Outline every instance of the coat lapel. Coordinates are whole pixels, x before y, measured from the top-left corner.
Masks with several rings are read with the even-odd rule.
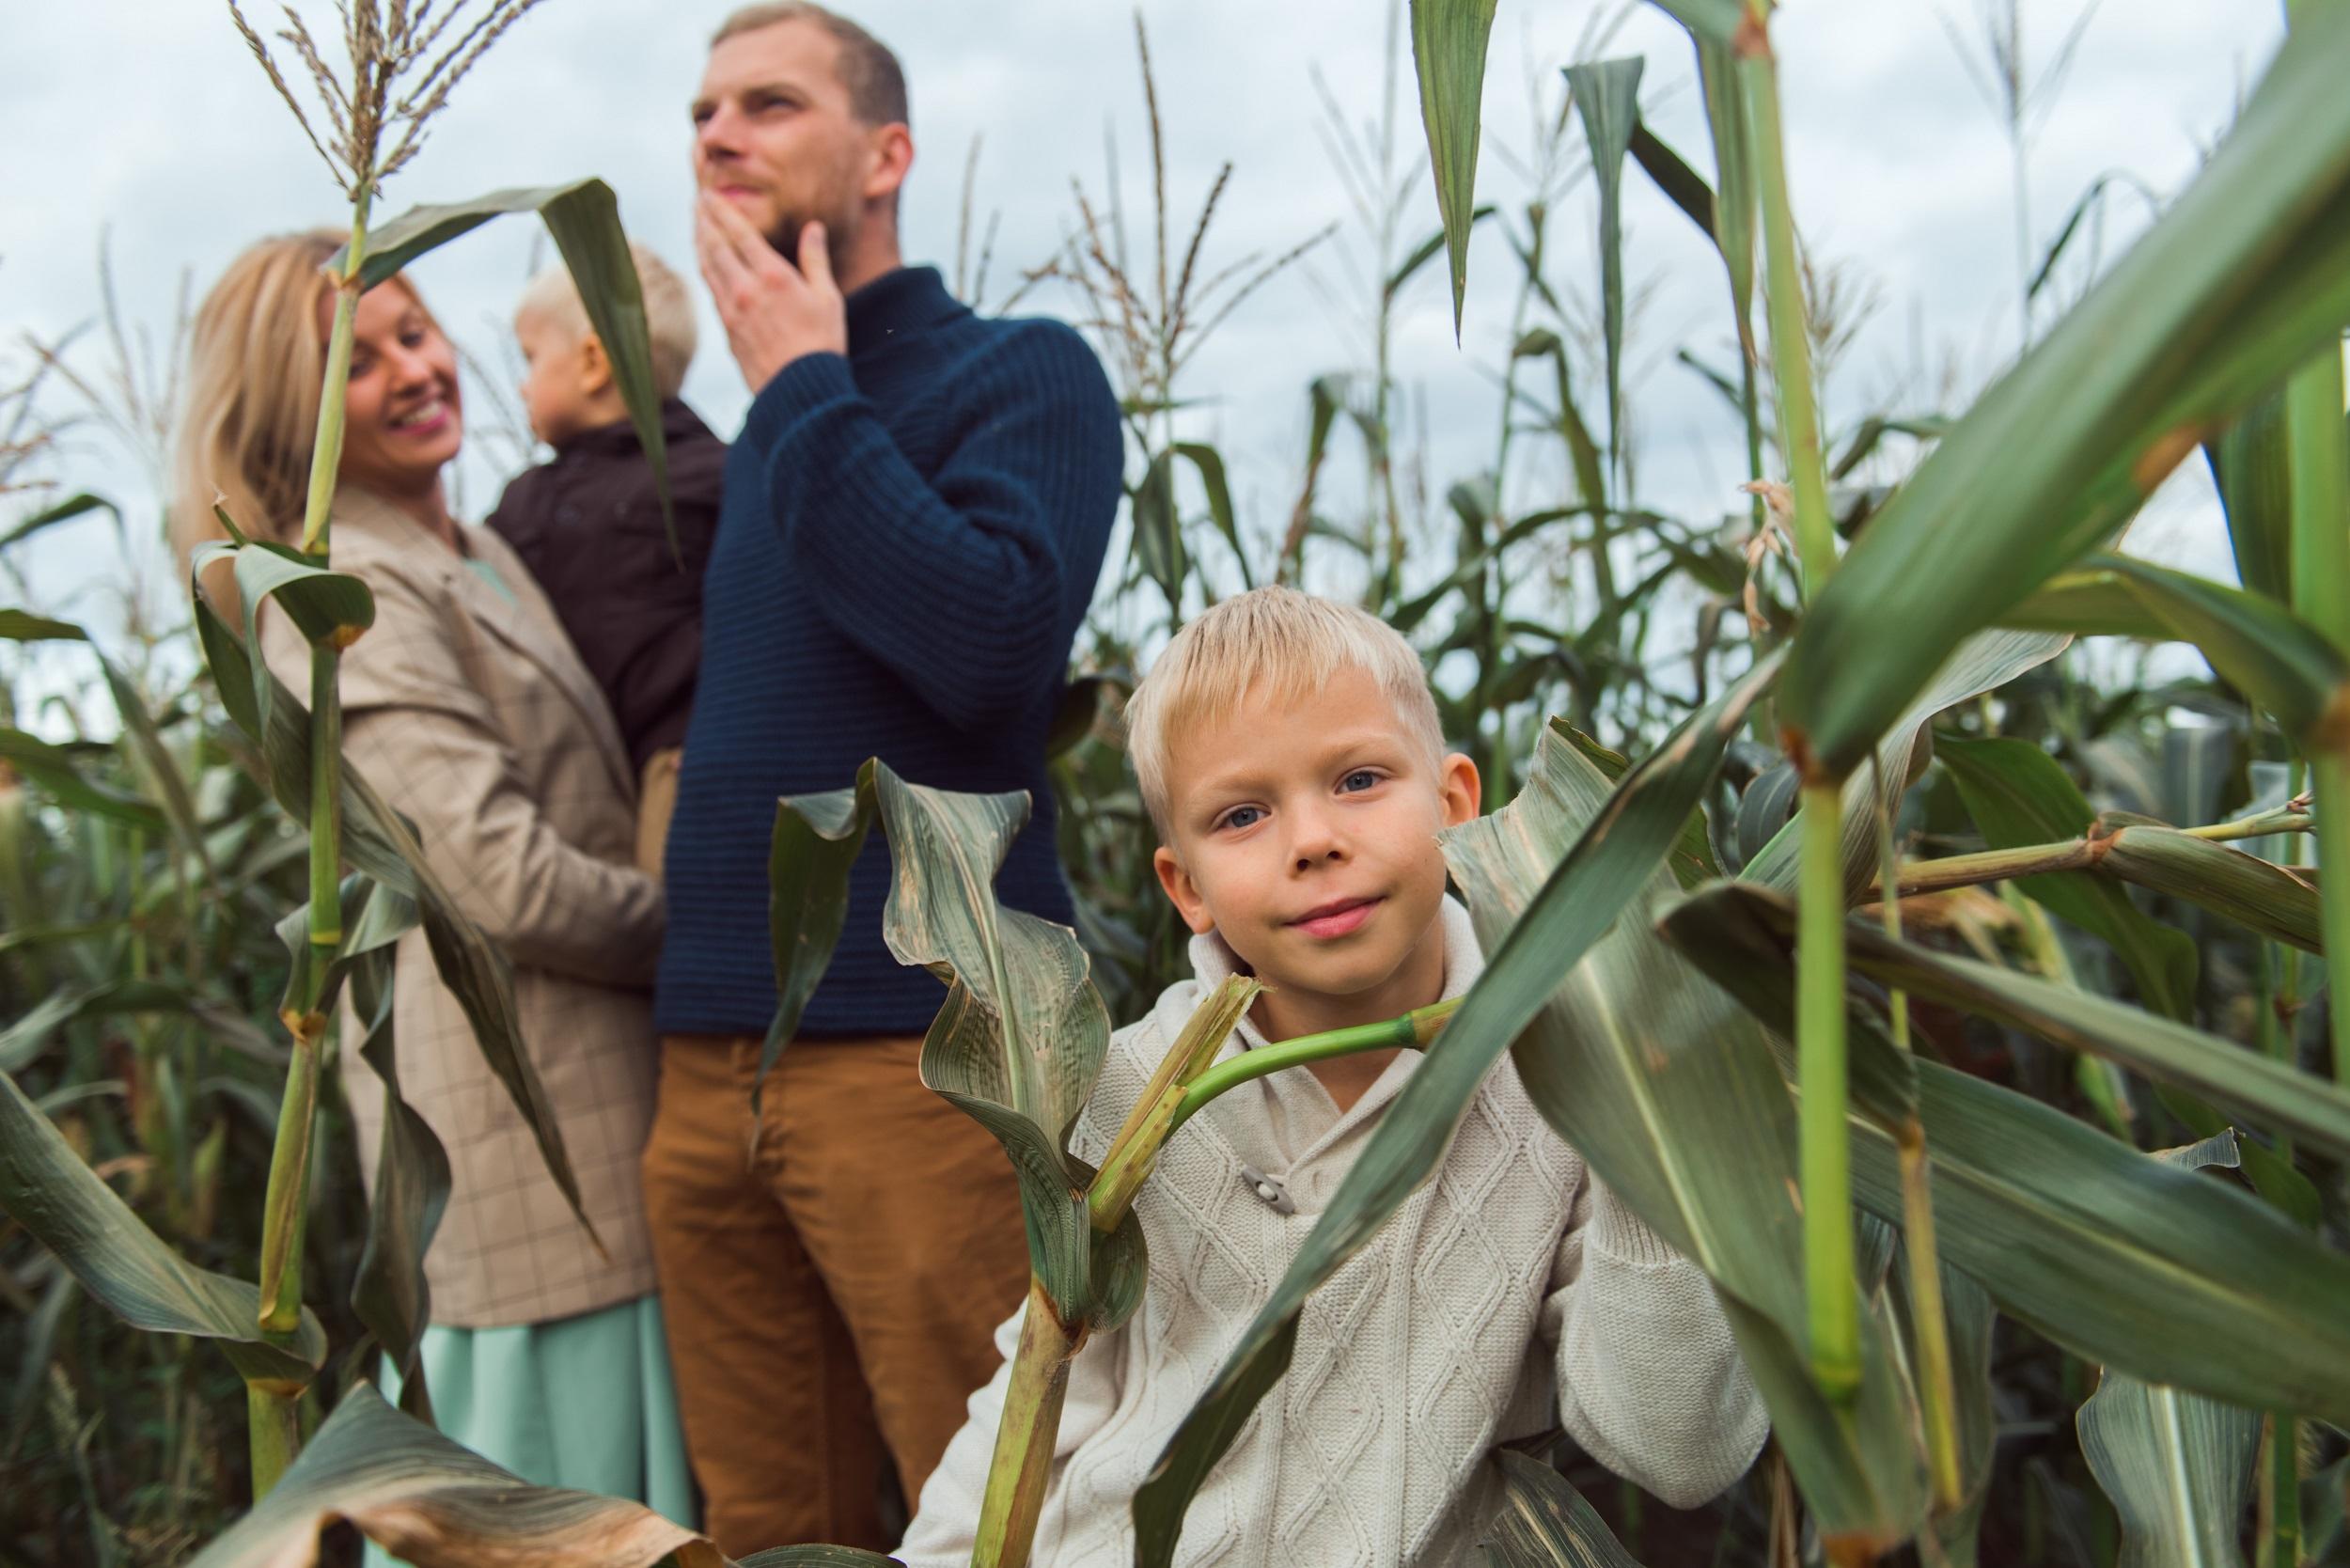
[[[540,589],[516,557],[488,529],[460,525],[461,539],[476,558],[491,567],[507,591],[501,593],[472,563],[421,539],[406,537],[421,532],[412,519],[372,494],[346,487],[337,492],[335,512],[337,525],[354,525],[353,533],[375,549],[397,553],[404,568],[425,571],[439,580],[444,592],[491,635],[538,666],[575,707],[596,741],[597,750],[623,799],[634,801],[637,785],[607,699],[588,672]]]

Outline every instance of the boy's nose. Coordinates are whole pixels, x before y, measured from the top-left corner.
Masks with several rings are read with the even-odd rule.
[[[1318,863],[1340,859],[1343,855],[1342,843],[1327,820],[1309,814],[1297,819],[1291,847],[1294,870],[1303,872]]]

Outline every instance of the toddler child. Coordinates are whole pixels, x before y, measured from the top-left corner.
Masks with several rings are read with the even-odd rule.
[[[700,657],[701,582],[717,523],[725,446],[677,396],[697,344],[692,303],[679,277],[645,246],[633,245],[658,386],[676,541],[673,549],[650,465],[630,420],[603,345],[592,330],[568,269],[555,265],[531,281],[517,308],[513,325],[528,368],[522,391],[532,431],[555,450],[554,460],[513,479],[486,523],[512,547],[543,589],[590,673],[604,692],[639,778],[638,863],[657,875]]]
[[[1613,1198],[1540,1117],[1505,1057],[1480,1090],[1436,1172],[1305,1308],[1291,1365],[1200,1490],[1184,1523],[1178,1563],[1434,1565],[1462,1561],[1498,1497],[1494,1446],[1560,1423],[1594,1458],[1676,1507],[1694,1507],[1737,1480],[1762,1447],[1767,1419],[1706,1278]],[[1273,587],[1226,601],[1183,629],[1138,688],[1127,711],[1136,773],[1163,843],[1154,861],[1164,888],[1191,930],[1195,979],[1171,986],[1146,1019],[1118,1032],[1073,1137],[1076,1153],[1096,1163],[1195,1006],[1230,973],[1251,973],[1268,987],[1222,1049],[1227,1057],[1274,1041],[1386,1019],[1465,992],[1483,964],[1465,909],[1449,897],[1437,830],[1476,816],[1480,782],[1469,758],[1446,751],[1421,663],[1398,633],[1359,609]],[[1418,1059],[1391,1048],[1251,1080],[1214,1101],[1169,1139],[1134,1205],[1151,1249],[1146,1298],[1126,1325],[1085,1343],[1073,1364],[1031,1562],[1043,1568],[1133,1561],[1132,1498],[1166,1444],[1265,1300]],[[1009,1374],[1008,1363],[969,1403],[969,1418],[927,1484],[900,1557],[912,1568],[967,1562]],[[1017,1314],[997,1335],[1008,1358],[1020,1334]]]

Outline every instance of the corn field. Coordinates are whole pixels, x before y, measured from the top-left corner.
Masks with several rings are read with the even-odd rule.
[[[1077,196],[1069,242],[1016,291],[1066,306],[1094,333],[1129,422],[1127,539],[1076,654],[1053,765],[1077,930],[1003,920],[987,889],[1026,803],[923,789],[873,763],[834,793],[780,803],[772,844],[781,1042],[824,971],[855,853],[877,827],[900,859],[892,951],[948,979],[921,1073],[1002,1141],[1021,1174],[1034,1279],[974,1564],[1026,1561],[1071,1357],[1136,1310],[1148,1247],[1130,1207],[1160,1147],[1233,1077],[1206,1069],[1251,991],[1236,980],[1205,1002],[1097,1172],[1067,1148],[1109,1035],[1181,971],[1182,932],[1150,871],[1152,833],[1120,747],[1119,700],[1167,633],[1217,596],[1267,581],[1342,587],[1427,654],[1448,737],[1476,759],[1496,808],[1444,845],[1489,963],[1458,1006],[1252,1054],[1250,1075],[1339,1050],[1408,1043],[1427,1055],[1133,1505],[1141,1564],[1174,1563],[1189,1498],[1282,1373],[1301,1308],[1435,1167],[1470,1097],[1506,1052],[1545,1118],[1646,1223],[1709,1275],[1772,1418],[1772,1444],[1745,1483],[1695,1514],[1666,1511],[1553,1435],[1499,1456],[1509,1499],[1479,1549],[1490,1564],[2259,1564],[2350,1561],[2350,1014],[2329,1004],[2350,957],[2350,447],[2341,352],[2350,296],[2350,9],[2297,0],[2287,40],[2203,166],[2066,306],[2046,287],[2090,205],[2017,274],[2029,342],[1970,406],[1824,416],[1839,306],[1796,227],[1807,171],[1787,158],[1770,0],[1656,0],[1694,50],[1711,146],[1669,146],[1641,116],[1643,58],[1609,56],[1603,26],[1566,73],[1525,193],[1480,205],[1480,109],[1496,0],[1418,0],[1397,13],[1403,136],[1355,148],[1351,227],[1224,265],[1212,192],[1192,222]],[[342,22],[351,74],[311,134],[349,208],[310,513],[297,547],[238,525],[193,566],[234,578],[242,604],[108,645],[29,604],[0,611],[10,664],[0,740],[0,1562],[280,1564],[348,1549],[346,1524],[421,1564],[725,1562],[710,1542],[628,1501],[525,1487],[435,1433],[418,1364],[421,1260],[448,1182],[438,1142],[399,1102],[389,947],[417,925],[558,1181],[569,1177],[494,946],[454,907],[408,828],[338,752],[336,659],[373,618],[368,585],[335,569],[325,516],[358,293],[494,217],[536,212],[572,268],[650,451],[659,450],[643,311],[611,193],[595,180],[376,216],[376,201],[474,58],[360,0]],[[1366,365],[1309,379],[1297,493],[1268,516],[1237,507],[1223,454],[1180,419],[1198,343],[1277,274],[1339,243],[1367,256]],[[1626,360],[1622,196],[1644,180],[1679,210],[1687,264],[1715,279],[1730,366],[1700,365],[1746,431],[1747,493],[1714,514],[1669,517],[1644,505]],[[1513,304],[1492,466],[1437,478],[1413,463],[1389,326],[1404,287],[1445,279],[1457,320],[1477,233],[1506,237]],[[2198,578],[2126,553],[2124,533],[2157,484],[2200,463],[2218,491],[2238,580]],[[327,1052],[344,1005],[393,1104],[369,1214]],[[0,496],[38,468],[56,355],[0,400]],[[21,506],[0,548],[51,529],[144,528],[126,499],[89,494]],[[253,616],[270,600],[313,644],[310,690],[286,690],[252,656]],[[141,374],[117,328],[119,374],[88,394],[129,428],[168,429],[166,381]],[[885,1561],[843,1548],[777,1542],[756,1565]],[[1570,275],[1566,227],[1596,220],[1597,277]],[[522,7],[487,0],[468,39],[495,39]],[[397,1410],[368,1381],[375,1353],[405,1373]],[[275,83],[286,49],[245,31]],[[1438,226],[1412,227],[1432,179]]]

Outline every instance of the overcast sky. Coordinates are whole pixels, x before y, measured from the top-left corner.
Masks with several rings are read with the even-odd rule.
[[[53,337],[96,313],[99,235],[109,232],[120,302],[133,321],[166,325],[183,270],[199,293],[256,235],[337,219],[337,192],[232,31],[224,7],[205,0],[80,0],[72,6],[11,7],[0,56],[0,145],[16,149],[0,196],[0,362],[21,371],[18,332]],[[1978,387],[2014,349],[2017,286],[2011,168],[2004,131],[1961,58],[1984,50],[1974,0],[1791,0],[1778,25],[1795,205],[1811,252],[1879,304],[1829,383],[1830,418],[1928,411]],[[979,138],[978,211],[1001,213],[988,296],[1054,253],[1073,224],[1072,177],[1102,197],[1109,136],[1130,222],[1148,221],[1149,146],[1130,10],[1097,0],[1029,0],[994,8],[869,0],[853,9],[905,60],[918,155],[904,203],[907,259],[953,264],[964,160]],[[485,59],[384,198],[385,210],[596,174],[613,184],[631,230],[690,269],[687,103],[724,0],[545,0]],[[1146,0],[1177,223],[1186,225],[1224,160],[1235,165],[1203,264],[1284,249],[1349,212],[1328,149],[1314,73],[1357,126],[1379,114],[1386,29],[1380,0]],[[2131,0],[2092,17],[2069,76],[2039,119],[2027,162],[2035,254],[2092,180],[2115,169],[2167,196],[2184,184],[2279,40],[2279,6],[2244,0]],[[1352,227],[1242,306],[1188,372],[1190,432],[1224,445],[1249,530],[1277,533],[1297,491],[1311,377],[1360,366],[1361,234]],[[1626,183],[1627,276],[1641,297],[1627,365],[1642,444],[1641,499],[1689,515],[1731,509],[1743,466],[1737,427],[1675,350],[1725,358],[1721,274],[1693,228],[1634,170]],[[1465,346],[1456,350],[1439,266],[1403,297],[1396,371],[1426,412],[1427,465],[1436,492],[1491,460],[1497,400],[1488,369],[1507,339],[1515,266],[1489,226],[1475,243]],[[1555,109],[1559,71],[1606,8],[1587,0],[1503,0],[1489,61],[1480,199],[1522,204],[1532,87]],[[485,360],[504,354],[503,321],[540,246],[535,224],[510,218],[427,259],[415,274],[443,321]],[[1621,24],[1606,53],[1647,55],[1640,100],[1653,125],[1702,166],[1707,148],[1686,39],[1659,12],[1641,7]],[[2135,546],[2225,573],[2224,541],[2198,464],[2152,508]],[[728,435],[748,398],[704,302],[704,341],[686,396]],[[92,435],[65,450],[55,477],[150,505],[135,468]],[[1588,180],[1554,222],[1559,279],[1583,297],[1597,292]],[[1416,240],[1435,222],[1407,58],[1398,156],[1417,185],[1407,233]],[[71,593],[105,564],[84,541],[58,537],[32,562],[42,597]],[[2026,48],[2037,71],[2080,11],[2080,0],[2025,0]],[[2107,255],[2144,219],[2135,196],[2115,202]],[[468,517],[486,510],[494,479],[484,464],[460,495]],[[1047,288],[1021,306],[1074,315],[1074,298]],[[478,433],[492,411],[476,392],[468,413]],[[76,352],[93,372],[103,359],[86,338]]]

